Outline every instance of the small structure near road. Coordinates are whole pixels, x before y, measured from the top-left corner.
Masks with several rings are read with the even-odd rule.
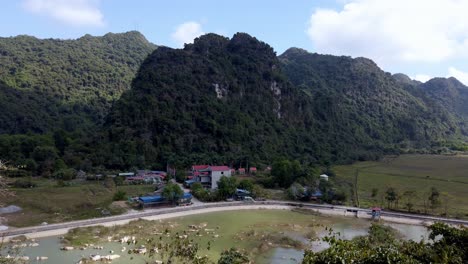
[[[184,187],[189,188],[190,188],[192,184],[196,182],[197,181],[193,179],[189,179],[189,180],[184,181]]]
[[[143,196],[138,198],[138,203],[139,203],[141,207],[149,207],[153,206],[166,205],[170,204],[170,201],[169,201],[164,197],[160,195],[155,195],[151,196]],[[180,197],[176,203],[178,205],[187,205],[191,204],[192,194],[188,193],[184,193],[182,197]]]
[[[135,175],[135,173],[131,172],[126,172],[122,173],[119,173],[118,176],[129,177],[134,177]]]
[[[326,181],[328,181],[329,176],[326,174],[322,174],[319,176],[321,181],[322,179]]]
[[[235,200],[244,200],[245,197],[249,197],[251,195],[249,191],[242,189],[236,189],[236,193],[234,195]]]
[[[249,173],[252,174],[256,174],[257,172],[257,168],[255,167],[250,167],[249,169]]]
[[[310,193],[310,200],[318,201],[321,200],[321,199],[323,195],[323,193],[319,190],[318,189],[314,190],[314,191]]]
[[[372,212],[371,211],[372,219],[373,220],[380,220],[381,213],[382,209],[379,207],[375,207],[371,208]]]

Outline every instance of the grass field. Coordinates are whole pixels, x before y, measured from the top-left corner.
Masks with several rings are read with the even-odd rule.
[[[101,209],[105,209],[114,214],[122,213],[122,209],[111,207],[113,196],[117,190],[123,190],[130,196],[148,193],[154,190],[154,187],[150,185],[139,185],[117,186],[115,190],[110,190],[104,187],[102,183],[92,182],[85,182],[72,186],[62,187],[58,187],[54,181],[46,179],[36,179],[35,182],[39,187],[28,189],[13,189],[16,194],[15,197],[9,199],[8,204],[13,204],[22,207],[22,211],[17,213],[4,215],[7,219],[10,226],[21,227],[35,225],[39,224],[43,222],[52,223],[97,217],[102,217]]]
[[[404,197],[400,199],[398,210],[405,210],[405,199],[411,199],[415,204],[414,211],[424,213],[424,200],[427,200],[428,194],[431,187],[435,187],[441,192],[440,201],[440,205],[434,210],[428,209],[428,213],[440,215],[447,213],[448,216],[468,218],[468,155],[455,155],[451,156],[441,155],[402,155],[397,157],[386,157],[382,161],[374,162],[359,162],[351,165],[335,166],[334,169],[337,181],[344,181],[351,184],[355,182],[355,175],[358,174],[357,181],[357,189],[360,205],[361,207],[380,206],[387,207],[387,203],[385,199],[385,191],[390,187],[395,188],[400,195],[407,191],[414,191],[415,195],[411,197]],[[378,189],[377,195],[372,198],[372,189]]]

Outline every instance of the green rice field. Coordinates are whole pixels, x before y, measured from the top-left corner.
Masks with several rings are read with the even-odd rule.
[[[402,155],[397,157],[387,157],[380,161],[374,162],[360,162],[350,165],[335,166],[336,180],[347,182],[350,186],[355,183],[357,173],[357,190],[360,207],[378,206],[387,207],[388,203],[385,199],[385,191],[392,186],[397,192],[400,198],[396,209],[406,211],[405,205],[409,199],[414,205],[413,211],[421,213],[429,213],[437,215],[445,215],[453,217],[468,218],[468,155]],[[433,186],[440,192],[439,203],[436,208],[429,208],[428,204],[429,191]],[[372,198],[373,189],[378,191]],[[354,189],[350,187],[350,194]]]

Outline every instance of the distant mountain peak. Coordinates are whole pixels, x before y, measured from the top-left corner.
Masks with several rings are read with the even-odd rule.
[[[411,79],[408,75],[401,73],[396,73],[392,75],[393,79],[397,81],[397,82],[401,84],[412,85],[417,85],[421,84],[421,82],[416,80]]]
[[[287,58],[288,56],[303,55],[310,54],[307,50],[300,48],[294,47],[290,47],[292,48],[289,48],[280,55],[280,57],[282,57]]]
[[[235,33],[231,39],[227,37],[223,36],[213,33],[209,33],[199,37],[195,39],[193,44],[185,44],[184,50],[201,54],[222,53],[227,50],[230,52],[236,53],[257,52],[261,54],[268,54],[267,56],[271,57],[276,59],[276,54],[271,46],[246,33]]]
[[[444,77],[435,77],[437,78],[433,78],[426,82],[426,84],[434,84],[438,86],[436,87],[443,88],[447,88],[464,89],[468,89],[468,87],[466,86],[457,79],[454,77],[442,78]]]
[[[211,51],[213,51],[217,49],[224,49],[224,48],[229,42],[229,38],[213,33],[209,33],[200,36],[195,39],[193,44],[186,44],[183,50],[190,51],[201,53],[207,53]]]

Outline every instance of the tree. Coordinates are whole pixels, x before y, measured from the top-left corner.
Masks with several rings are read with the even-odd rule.
[[[1,160],[0,158],[0,207],[4,205],[3,203],[7,198],[12,196],[14,195],[12,191],[9,190],[6,178],[2,175],[2,171],[6,170],[9,168],[8,164],[5,160]]]
[[[448,210],[450,203],[450,199],[453,197],[447,192],[442,192],[441,194],[443,203],[444,211],[444,216],[448,216]]]
[[[45,177],[49,177],[52,175],[55,165],[55,160],[58,158],[57,153],[55,148],[51,146],[37,146],[34,150],[32,154],[33,158],[37,162],[38,166],[38,172],[41,176]]]
[[[272,169],[271,174],[274,178],[277,184],[282,187],[285,188],[289,187],[295,180],[295,179],[300,177],[301,175],[302,177],[302,172],[300,163],[297,161],[281,160],[276,162],[272,165]]]
[[[290,199],[295,200],[300,200],[304,198],[305,196],[305,190],[303,186],[298,183],[293,183],[287,190],[287,194]]]
[[[416,191],[412,190],[408,190],[403,193],[404,203],[405,208],[409,211],[407,212],[411,212],[414,207],[414,199],[417,199],[417,195]]]
[[[401,241],[397,240],[392,230],[388,227],[380,225],[372,225],[368,235],[355,238],[351,240],[344,240],[333,235],[326,236],[323,240],[329,243],[331,247],[319,252],[314,252],[310,250],[306,250],[302,264],[348,263],[434,263],[465,263],[468,258],[468,228],[464,227],[452,227],[442,223],[436,223],[429,227],[431,241],[416,242],[412,241]]]
[[[440,200],[440,193],[437,188],[433,187],[431,187],[431,190],[430,190],[428,199],[430,204],[430,208],[432,209],[433,212],[437,207],[439,207],[441,203]]]
[[[186,174],[184,170],[182,169],[177,169],[175,174],[175,178],[177,182],[182,183],[186,180]]]
[[[201,183],[199,182],[195,182],[191,184],[190,187],[190,188],[192,192],[196,192],[202,189],[203,189],[203,187]]]
[[[113,178],[111,177],[106,177],[104,180],[104,186],[108,189],[112,191],[114,191],[116,187],[116,184]]]
[[[319,186],[319,190],[320,190],[322,194],[322,198],[321,199],[326,202],[331,202],[333,199],[333,195],[332,191],[333,187],[331,182],[324,179],[320,179]]]
[[[396,188],[390,187],[386,190],[386,194],[385,199],[387,200],[388,204],[388,208],[391,208],[392,203],[394,203],[398,199],[397,197],[398,195],[395,189]]]
[[[230,177],[222,176],[218,182],[218,193],[221,199],[225,199],[233,196],[236,192],[237,186],[237,182],[236,178],[232,177]]]
[[[253,191],[254,185],[252,181],[248,179],[244,179],[239,182],[238,187],[239,189],[243,189],[248,191],[252,193]]]
[[[126,199],[126,192],[121,190],[119,190],[114,194],[113,199],[115,201],[121,201]]]
[[[7,179],[0,175],[0,207],[6,205],[2,202],[6,201],[7,198],[13,196],[13,192],[8,189],[8,185],[6,180]]]
[[[73,169],[63,169],[56,171],[53,175],[55,179],[65,180],[71,180],[75,178],[76,176],[76,171]]]
[[[172,203],[174,203],[178,201],[183,195],[184,193],[180,186],[178,184],[172,183],[171,182],[167,184],[166,185],[163,190],[162,195],[163,197]]]
[[[283,160],[273,163],[272,167],[271,174],[274,177],[275,181],[279,186],[284,187],[288,187],[293,183],[292,178],[290,170],[289,171],[290,166],[290,162],[287,160]]]
[[[119,186],[123,185],[125,181],[125,177],[123,176],[116,176],[115,178],[114,176],[114,181],[117,186]]]
[[[56,147],[59,151],[61,155],[63,155],[65,151],[65,149],[69,146],[70,142],[70,140],[67,136],[65,132],[66,131],[60,130],[55,132],[54,133],[53,137],[55,142],[54,142]]]
[[[198,199],[205,202],[212,201],[215,196],[216,196],[215,193],[213,193],[207,190],[203,187],[201,183],[197,182],[191,184],[190,189],[191,189],[191,193]]]
[[[228,250],[224,250],[221,254],[220,258],[217,263],[220,264],[243,264],[250,263],[248,256],[244,253],[240,251],[235,248],[231,248]]]

